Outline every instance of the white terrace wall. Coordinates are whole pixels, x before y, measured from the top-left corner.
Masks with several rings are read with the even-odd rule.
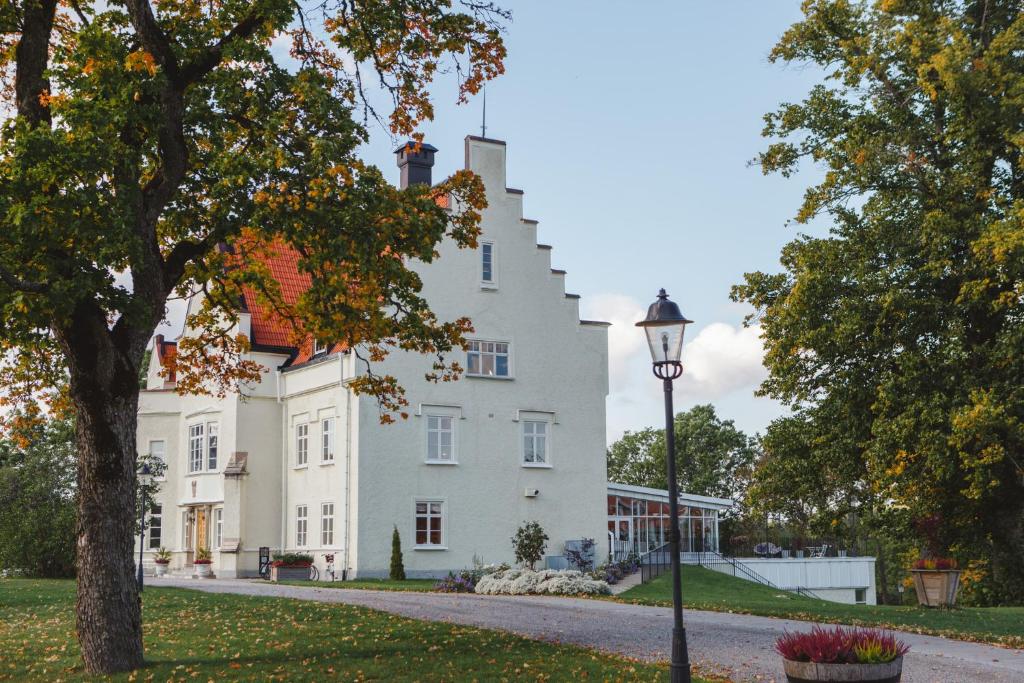
[[[853,558],[735,558],[740,562],[781,589],[792,590],[800,587],[808,589],[823,599],[850,604],[857,603],[857,590],[862,589],[865,604],[876,604],[875,588],[875,557],[857,557]],[[715,568],[726,573],[731,573],[728,565]]]

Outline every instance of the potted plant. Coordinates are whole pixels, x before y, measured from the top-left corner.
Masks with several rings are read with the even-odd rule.
[[[911,570],[918,602],[920,605],[932,607],[953,607],[956,603],[959,586],[960,572],[954,559],[943,557],[930,557],[916,560]]]
[[[197,578],[208,578],[212,576],[211,563],[212,565],[212,555],[209,549],[205,548],[200,548],[196,553],[193,562]]]
[[[942,515],[933,514],[919,518],[915,522],[916,531],[925,539],[925,551],[922,557],[914,562],[911,568],[917,598],[920,605],[932,607],[951,607],[955,605],[960,581],[960,572],[954,559],[942,555],[944,547],[940,540],[942,524]]]
[[[155,556],[155,575],[158,577],[166,576],[171,558],[171,553],[164,547],[160,547]]]
[[[312,555],[299,553],[274,553],[271,565],[271,581],[290,580],[309,580],[311,576],[310,568],[314,559]]]
[[[829,682],[860,683],[898,683],[901,679],[903,657],[910,648],[891,634],[877,629],[847,628],[842,627],[826,628],[815,626],[810,632],[796,633],[786,633],[777,639],[775,646],[777,652],[782,656],[787,680],[791,683]]]

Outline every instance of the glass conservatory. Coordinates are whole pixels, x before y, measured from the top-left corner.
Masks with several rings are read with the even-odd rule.
[[[669,542],[669,507],[667,491],[623,484],[609,483],[607,499],[608,513],[608,535],[610,555],[617,558],[627,557],[631,552],[641,556]],[[718,551],[719,545],[718,523],[720,511],[732,506],[732,500],[682,493],[679,498],[679,512],[682,552]]]

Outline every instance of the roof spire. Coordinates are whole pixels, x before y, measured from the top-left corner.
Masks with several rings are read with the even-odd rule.
[[[482,116],[481,137],[486,138],[486,85],[483,85],[483,103]]]

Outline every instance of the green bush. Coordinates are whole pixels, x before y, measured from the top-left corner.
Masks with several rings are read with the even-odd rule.
[[[533,521],[524,522],[512,538],[513,546],[517,562],[532,569],[536,563],[541,559],[546,548],[546,542],[549,538],[537,521]]]
[[[403,562],[400,535],[395,525],[393,532],[392,539],[392,549],[389,575],[391,580],[396,581],[406,580],[406,576]]]
[[[14,438],[0,440],[0,570],[47,578],[74,576],[76,556],[76,457],[73,422],[54,420]]]

